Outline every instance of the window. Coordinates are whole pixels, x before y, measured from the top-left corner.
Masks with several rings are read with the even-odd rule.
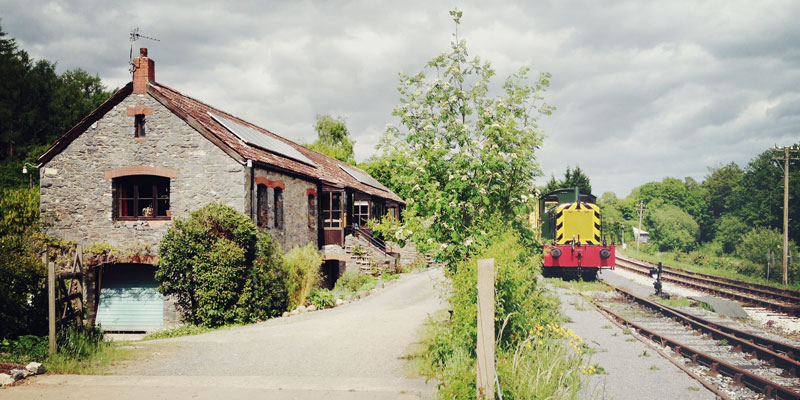
[[[358,224],[359,226],[366,227],[367,224],[370,217],[370,205],[369,201],[360,200],[354,202],[353,209],[353,215],[354,223]]]
[[[170,179],[165,177],[146,175],[117,177],[113,181],[114,188],[113,192],[114,214],[115,219],[125,220],[142,219],[169,219],[171,215],[170,210]]]
[[[143,114],[138,114],[136,115],[135,116],[135,137],[138,138],[143,138],[146,136],[145,123],[145,115]]]
[[[342,213],[341,208],[341,193],[337,192],[324,192],[322,199],[323,203],[322,204],[323,209],[322,212],[323,222],[324,228],[331,228],[340,229],[342,224],[341,217]]]
[[[268,225],[268,191],[266,185],[259,184],[257,187],[257,224],[259,228],[266,228]]]
[[[283,228],[283,200],[282,195],[283,189],[276,187],[273,189],[274,193],[273,199],[274,201],[274,228],[279,229]]]
[[[317,209],[316,202],[316,196],[312,194],[308,194],[308,226],[311,230],[315,227],[316,223],[316,214],[317,216],[316,207]]]

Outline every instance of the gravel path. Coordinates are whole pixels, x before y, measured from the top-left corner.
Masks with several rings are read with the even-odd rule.
[[[405,276],[365,299],[336,308],[193,336],[137,343],[154,354],[146,360],[135,362],[112,371],[116,375],[93,376],[77,376],[55,375],[39,377],[24,385],[0,391],[0,397],[25,399],[42,398],[87,399],[168,399],[185,398],[366,399],[433,398],[436,392],[435,383],[425,383],[424,378],[406,378],[404,359],[406,348],[417,339],[417,331],[429,315],[445,307],[434,288],[435,284],[443,279],[441,270],[436,269]]]

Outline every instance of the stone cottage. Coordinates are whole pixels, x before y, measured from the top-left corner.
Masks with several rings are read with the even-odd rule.
[[[181,218],[211,202],[220,202],[250,216],[261,230],[269,230],[285,250],[312,243],[318,246],[343,246],[346,231],[389,213],[398,216],[403,200],[360,169],[304,147],[155,81],[155,62],[141,49],[139,58],[133,60],[133,80],[56,141],[39,159],[41,213],[53,221],[46,233],[85,244],[106,243],[122,249],[137,246],[154,250],[175,217]],[[101,288],[97,319],[108,331],[150,331],[176,319],[170,304],[156,290],[153,264],[116,263],[104,266],[98,280]]]

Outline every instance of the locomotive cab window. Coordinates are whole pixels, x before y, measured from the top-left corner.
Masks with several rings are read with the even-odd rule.
[[[170,179],[165,177],[146,175],[116,177],[113,181],[113,215],[115,220],[166,219],[170,219]]]

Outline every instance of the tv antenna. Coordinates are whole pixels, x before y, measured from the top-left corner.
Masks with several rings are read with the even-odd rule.
[[[136,69],[136,67],[132,60],[133,50],[133,43],[137,40],[141,38],[147,39],[159,42],[161,40],[154,38],[139,34],[139,28],[137,27],[130,32],[130,38],[131,46],[130,44],[129,63],[129,72],[133,73]]]

